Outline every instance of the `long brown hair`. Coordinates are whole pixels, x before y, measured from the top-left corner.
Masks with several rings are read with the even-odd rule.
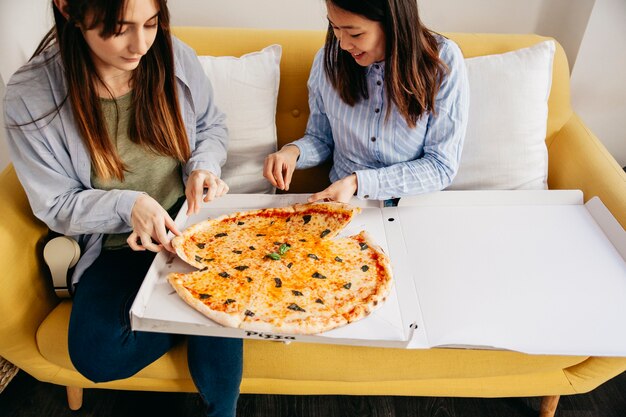
[[[410,127],[414,127],[422,114],[435,111],[435,99],[447,70],[446,65],[439,59],[438,42],[434,34],[423,25],[419,17],[416,0],[325,0],[329,3],[341,9],[381,23],[385,37],[385,87],[387,100],[395,105]],[[369,98],[365,68],[358,65],[348,52],[342,50],[332,28],[329,23],[325,44],[325,71],[335,89],[344,102],[352,106],[361,100]],[[390,116],[391,106],[387,106],[386,118]]]
[[[79,27],[93,29],[102,23],[100,36],[105,39],[118,34],[120,29],[118,22],[122,20],[127,0],[67,0],[67,20],[53,3],[55,25],[42,40],[34,54],[33,58],[54,44],[58,45],[64,68],[68,87],[67,96],[54,111],[58,112],[68,98],[80,133],[91,157],[92,165],[97,175],[103,179],[116,178],[123,181],[125,167],[107,130],[97,91],[97,84],[106,86],[97,73],[91,57],[89,48]],[[168,8],[165,0],[153,0],[159,9],[157,33],[155,41],[132,74],[132,107],[128,133],[131,140],[162,155],[171,156],[182,162],[188,161],[191,153],[187,135],[179,107]]]

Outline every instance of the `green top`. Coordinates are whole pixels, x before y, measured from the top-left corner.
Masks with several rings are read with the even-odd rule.
[[[145,192],[153,198],[163,207],[169,211],[176,208],[175,204],[184,194],[184,189],[179,161],[172,157],[159,155],[147,148],[131,141],[128,134],[129,122],[131,115],[131,109],[132,91],[114,100],[102,98],[100,100],[109,135],[115,143],[118,152],[128,171],[124,171],[124,181],[119,181],[116,177],[106,181],[97,177],[92,168],[91,181],[94,188],[105,190],[118,189],[127,189]],[[124,233],[120,234],[104,234],[103,249],[114,249],[127,246],[126,240],[131,233]],[[119,113],[119,118],[116,112],[116,101]]]

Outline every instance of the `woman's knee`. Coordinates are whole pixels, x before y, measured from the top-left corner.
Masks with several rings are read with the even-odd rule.
[[[173,335],[159,333],[137,332],[123,326],[115,328],[92,326],[73,326],[70,320],[68,340],[68,345],[70,357],[76,369],[84,376],[94,382],[103,382],[130,377],[163,355],[175,344],[177,337]]]
[[[72,362],[77,371],[90,380],[94,382],[105,382],[126,377],[123,367],[126,362],[122,355],[124,350],[119,341],[113,337],[109,338],[95,331],[89,331],[79,332],[70,326],[70,331],[68,337],[68,345],[69,355]]]

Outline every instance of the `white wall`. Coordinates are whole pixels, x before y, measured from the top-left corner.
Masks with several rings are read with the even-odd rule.
[[[326,13],[324,0],[234,0],[230,1],[218,0],[174,0],[168,2],[173,25],[228,27],[272,28],[293,29],[325,29],[327,24],[325,19]]]
[[[571,77],[572,95],[572,103],[575,110],[598,137],[622,166],[626,166],[626,0],[597,0],[579,51],[578,60]]]
[[[52,24],[52,18],[50,6],[51,0],[0,0],[0,58],[0,94],[0,98],[4,98],[5,86],[11,74],[27,61],[44,35],[50,28]],[[0,171],[4,169],[9,162],[8,148],[6,143],[2,102],[0,100]]]
[[[570,60],[570,67],[574,63],[580,41],[586,25],[588,17],[595,0],[507,0],[418,0],[423,22],[433,30],[448,32],[525,33],[535,33],[556,38],[562,45]]]
[[[616,47],[607,48],[604,33],[610,30],[607,22],[616,22],[620,19],[621,29],[614,23],[613,33],[625,38],[623,31],[625,16],[619,14],[626,4],[624,0],[418,0],[423,22],[434,30],[448,32],[534,33],[555,37],[564,47],[575,76],[572,87],[574,98],[585,104],[575,107],[623,165],[626,163],[621,155],[626,154],[626,145],[612,138],[618,130],[625,131],[623,123],[626,117],[601,119],[609,113],[605,110],[614,102],[626,102],[626,92],[618,88],[607,91],[595,87],[598,75],[592,71],[597,66],[594,54],[601,50],[616,52]],[[306,29],[324,29],[326,25],[324,0],[231,0],[170,0],[169,4],[173,25]],[[0,75],[4,81],[27,59],[51,24],[50,0],[0,0]],[[608,85],[624,85],[623,76],[616,71],[604,71],[600,78]],[[0,132],[0,170],[8,162],[3,128]],[[623,43],[617,42],[622,51],[626,50]],[[609,45],[616,45],[616,40],[612,39]],[[623,109],[613,106],[624,115]],[[620,68],[623,74],[625,68],[622,63]]]
[[[570,59],[570,65],[574,62],[594,0],[418,0],[422,19],[426,25],[437,31],[446,32],[532,33],[536,33],[557,38],[564,48]],[[169,2],[173,25],[271,28],[300,29],[326,29],[325,0],[274,0],[270,1],[240,0],[229,2],[221,0],[177,0]]]
[[[51,0],[0,0],[0,50],[2,58],[0,62],[0,74],[6,83],[10,75],[28,60],[47,31],[51,28],[53,20],[51,9]]]
[[[580,44],[582,40],[594,5],[597,0],[551,0],[543,2],[537,23],[535,33],[554,37],[561,43],[567,55],[570,66],[570,71],[574,67],[577,60]]]

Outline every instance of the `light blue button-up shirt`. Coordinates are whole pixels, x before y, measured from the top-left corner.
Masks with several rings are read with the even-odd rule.
[[[440,57],[448,67],[449,71],[442,83],[435,102],[436,114],[425,114],[417,122],[416,127],[410,128],[393,103],[389,119],[385,121],[388,103],[386,99],[384,77],[384,62],[372,64],[366,70],[369,99],[362,100],[352,107],[343,102],[325,74],[323,48],[316,54],[308,82],[310,115],[304,137],[292,143],[301,150],[296,169],[309,168],[318,165],[332,156],[333,164],[329,179],[334,182],[356,172],[358,183],[357,197],[381,200],[441,190],[451,183],[458,169],[467,123],[469,100],[469,88],[465,64],[461,51],[455,43],[443,37],[438,37]]]

